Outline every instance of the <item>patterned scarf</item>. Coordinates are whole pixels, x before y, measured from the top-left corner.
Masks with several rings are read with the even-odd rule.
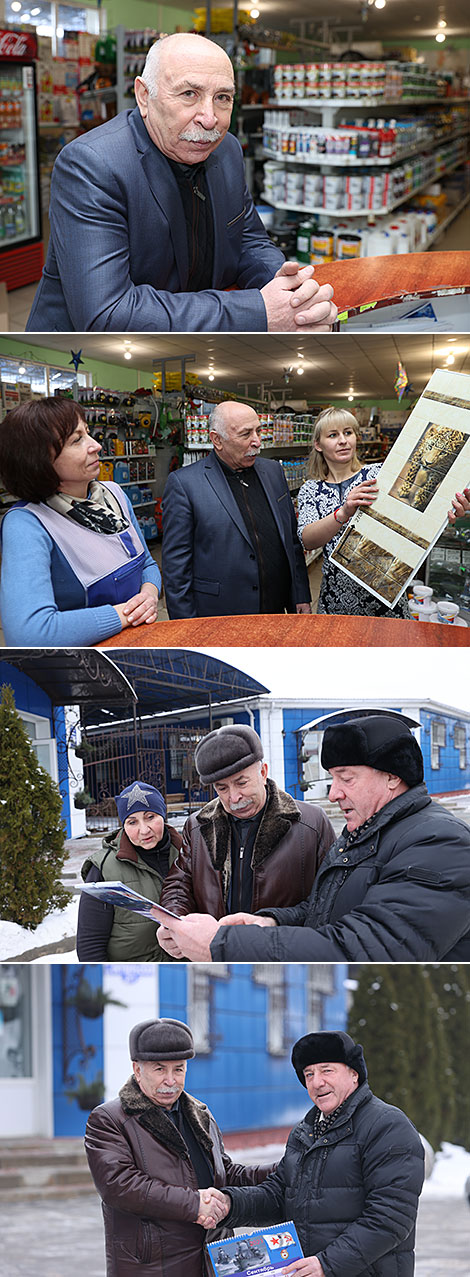
[[[94,531],[109,535],[122,532],[129,527],[129,521],[124,517],[117,499],[99,481],[92,481],[89,486],[87,498],[75,498],[59,492],[47,500],[47,505],[61,514]]]
[[[350,1097],[349,1096],[332,1112],[325,1115],[318,1110],[315,1112],[312,1123],[312,1127],[315,1139],[324,1134],[327,1129],[335,1122],[338,1116],[342,1111]]]

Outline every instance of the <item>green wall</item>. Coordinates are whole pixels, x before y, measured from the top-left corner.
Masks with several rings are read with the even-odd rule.
[[[123,362],[117,365],[90,358],[84,358],[84,365],[80,365],[80,372],[90,372],[93,385],[100,385],[106,388],[134,391],[138,387],[152,387],[152,372],[139,370]],[[63,367],[71,371],[70,359],[72,349],[76,350],[80,348],[80,333],[76,337],[72,336],[69,350],[65,352],[52,349],[45,346],[28,346],[27,337],[21,341],[3,336],[0,340],[0,351],[3,355],[52,364],[57,367]]]
[[[186,30],[190,30],[193,25],[194,8],[192,3],[185,8],[155,3],[155,0],[133,0],[130,7],[128,0],[103,0],[103,7],[106,11],[108,32],[119,24],[134,30],[149,27],[170,34],[179,26]]]

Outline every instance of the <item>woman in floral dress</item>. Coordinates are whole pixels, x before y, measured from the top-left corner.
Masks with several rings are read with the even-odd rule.
[[[328,408],[319,415],[314,427],[313,446],[309,461],[310,477],[300,490],[298,500],[298,534],[306,551],[323,546],[323,575],[317,611],[324,614],[345,614],[409,618],[409,611],[405,595],[392,610],[331,562],[329,558],[346,524],[359,507],[367,508],[378,495],[376,479],[381,467],[376,463],[362,466],[357,456],[358,422],[352,413],[344,409]]]

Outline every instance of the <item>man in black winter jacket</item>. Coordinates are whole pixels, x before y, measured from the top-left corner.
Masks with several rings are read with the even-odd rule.
[[[404,1113],[375,1097],[367,1084],[367,1072],[362,1049],[346,1032],[322,1032],[305,1035],[293,1047],[292,1063],[314,1106],[292,1130],[281,1162],[260,1186],[224,1189],[231,1210],[225,1221],[231,1225],[270,1226],[293,1218],[305,1256],[282,1270],[291,1277],[393,1277],[411,1277],[414,1272],[414,1241],[418,1199],[424,1179],[424,1150],[417,1131]]]
[[[294,907],[265,907],[256,914],[238,913],[216,921],[206,915],[190,915],[159,931],[159,942],[169,953],[196,961],[372,962],[389,961],[470,961],[470,828],[430,798],[423,780],[423,760],[420,748],[404,720],[387,714],[362,717],[325,731],[321,762],[334,778],[329,797],[338,801],[346,819],[345,827],[324,858],[309,897]]]

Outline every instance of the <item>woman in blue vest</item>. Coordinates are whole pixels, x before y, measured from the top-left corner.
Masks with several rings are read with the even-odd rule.
[[[57,397],[24,404],[10,412],[0,426],[0,474],[4,488],[20,499],[2,520],[2,566],[0,604],[5,641],[8,646],[88,646],[115,635],[126,627],[156,621],[161,575],[145,544],[129,500],[116,483],[98,481],[100,444],[89,434],[87,424],[74,401]]]
[[[167,825],[165,800],[159,790],[143,781],[133,781],[115,799],[120,826],[119,830],[106,835],[99,850],[90,854],[82,866],[82,877],[86,882],[119,881],[158,904],[163,882],[182,845],[182,836],[171,826]],[[161,950],[157,940],[157,928],[154,920],[120,906],[115,908],[92,898],[89,893],[82,893],[79,909],[77,937],[77,952],[80,961],[168,961],[168,955]]]

